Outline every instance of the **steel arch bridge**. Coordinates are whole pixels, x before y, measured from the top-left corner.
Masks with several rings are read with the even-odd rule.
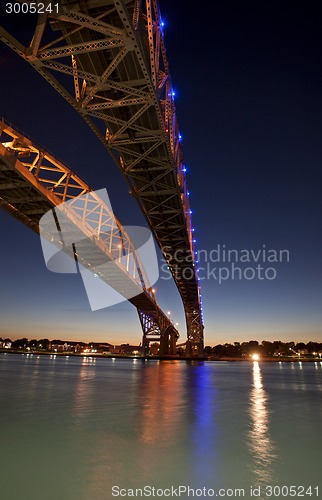
[[[110,208],[84,181],[50,153],[41,148],[2,119],[0,123],[0,207],[38,233],[40,220],[47,216],[47,222],[42,224],[41,235],[92,273],[111,286],[120,294],[124,296],[137,308],[143,332],[143,342],[144,354],[148,352],[150,341],[160,341],[160,354],[176,354],[176,342],[180,335],[169,318],[159,307],[140,258],[135,249],[129,236]],[[108,262],[108,272],[103,272],[102,263]],[[67,244],[69,233],[74,244]],[[55,220],[59,230],[52,231]],[[68,230],[64,232],[62,226],[67,223]]]
[[[79,113],[102,142],[123,174],[149,225],[168,264],[184,304],[187,328],[187,355],[203,355],[203,318],[195,248],[191,223],[191,213],[185,175],[186,168],[184,164],[174,100],[174,95],[164,43],[158,0],[60,0],[58,12],[45,12],[40,14],[29,46],[25,46],[1,27],[0,39],[34,67]]]

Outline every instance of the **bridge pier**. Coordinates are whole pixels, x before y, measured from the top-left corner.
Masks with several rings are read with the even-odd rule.
[[[202,318],[199,310],[195,310],[191,311],[186,311],[187,336],[186,349],[186,357],[202,357],[204,354],[203,328]]]
[[[176,332],[172,332],[170,333],[169,346],[169,354],[174,355],[176,354],[176,345],[178,338],[178,334],[177,336]]]
[[[167,331],[165,331],[161,333],[160,338],[160,355],[168,355],[169,353],[169,337]]]
[[[141,325],[143,332],[142,345],[143,355],[145,356],[149,354],[149,345],[151,341],[159,342],[160,345],[159,352],[161,356],[168,355],[176,355],[176,343],[179,335],[177,331],[174,327],[171,322],[163,317],[153,318],[148,314],[143,311],[138,310]]]

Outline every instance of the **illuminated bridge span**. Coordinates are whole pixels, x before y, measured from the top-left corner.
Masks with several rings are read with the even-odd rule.
[[[164,44],[158,0],[61,0],[59,11],[40,15],[30,45],[26,47],[1,28],[0,39],[27,61],[79,112],[102,142],[127,180],[131,193],[136,199],[167,261],[183,301],[187,326],[187,354],[198,355],[203,354],[203,329],[202,310],[189,203],[181,145],[174,101],[174,96]],[[180,252],[180,263],[174,258]]]
[[[160,341],[160,354],[176,354],[176,340],[179,335],[172,322],[156,303],[153,290],[150,285],[139,256],[126,232],[109,207],[87,184],[55,157],[37,146],[29,139],[2,120],[0,124],[0,206],[9,213],[35,231],[39,233],[39,222],[41,218],[41,235],[73,258],[92,273],[111,286],[120,294],[124,296],[137,308],[143,332],[143,344],[148,351],[150,341]],[[102,264],[108,261],[108,271],[104,273]],[[66,237],[75,243],[71,245],[66,244]],[[57,224],[58,231],[53,231],[52,226]]]

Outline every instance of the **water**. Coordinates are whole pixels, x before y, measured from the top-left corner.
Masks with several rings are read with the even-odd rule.
[[[322,497],[321,465],[322,461],[321,433],[322,429],[322,363],[247,363],[156,361],[96,359],[2,354],[0,360],[0,500],[96,500],[113,498],[112,486],[127,489],[148,486],[163,489],[178,485],[194,488],[205,488],[215,495],[221,487],[230,490],[221,498],[237,498],[241,495],[234,489],[244,489],[244,498],[255,498],[250,488],[260,487],[258,498],[268,498],[266,486],[319,486]],[[285,488],[278,498],[292,498]],[[316,490],[312,489],[313,495],[305,498],[317,498]],[[122,498],[132,498],[127,490]],[[186,492],[179,498],[192,498]],[[203,492],[201,498],[208,498]]]

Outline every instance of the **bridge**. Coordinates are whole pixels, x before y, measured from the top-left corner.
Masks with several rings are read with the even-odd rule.
[[[173,90],[163,37],[163,26],[157,0],[60,0],[58,11],[40,14],[29,45],[25,46],[11,34],[0,27],[0,39],[36,69],[79,113],[103,144],[122,173],[143,213],[168,264],[182,299],[185,311],[187,330],[186,354],[193,356],[203,355],[203,318],[194,239],[191,223],[191,214],[180,135],[176,114]]]
[[[176,344],[179,334],[169,317],[164,313],[155,300],[154,291],[150,285],[141,260],[130,238],[124,228],[101,197],[94,191],[79,177],[50,153],[41,148],[2,119],[0,123],[0,207],[39,234],[41,227],[41,236],[64,252],[131,302],[137,309],[143,331],[143,345],[145,354],[149,352],[149,342],[160,341],[160,355],[176,354]]]

